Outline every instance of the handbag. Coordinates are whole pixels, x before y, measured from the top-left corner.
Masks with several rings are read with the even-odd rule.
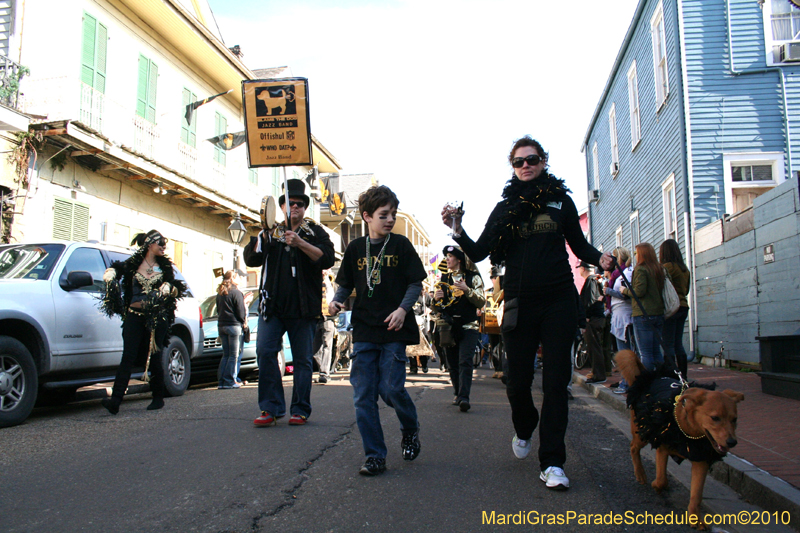
[[[518,320],[519,304],[519,296],[512,299],[505,301],[503,307],[501,330],[504,333],[514,330],[516,328]]]
[[[439,345],[443,347],[451,347],[456,345],[456,342],[453,330],[453,326],[450,324],[444,323],[446,324],[437,324],[436,328],[438,332],[439,336]]]
[[[665,319],[669,318],[675,314],[680,307],[680,299],[670,279],[668,272],[664,270],[665,277],[664,280],[664,285],[662,291],[662,295],[664,306],[664,315]]]
[[[243,327],[243,339],[245,343],[249,343],[251,340],[251,334],[250,330],[249,325],[245,324]]]

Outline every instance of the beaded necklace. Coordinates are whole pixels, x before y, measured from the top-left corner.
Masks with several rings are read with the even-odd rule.
[[[367,274],[366,279],[368,290],[368,297],[372,297],[374,289],[374,285],[380,284],[381,279],[380,274],[385,250],[390,238],[391,234],[387,234],[383,246],[378,254],[377,261],[374,265],[372,262],[372,257],[370,251],[370,237],[367,235],[366,242],[366,256]]]

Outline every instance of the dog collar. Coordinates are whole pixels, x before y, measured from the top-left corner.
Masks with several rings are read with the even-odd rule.
[[[680,395],[675,398],[674,414],[674,418],[679,429],[684,436],[688,438],[693,440],[697,440],[701,439],[705,437],[705,435],[697,436],[698,437],[688,435],[683,429],[680,424],[677,413],[677,407],[681,397]]]

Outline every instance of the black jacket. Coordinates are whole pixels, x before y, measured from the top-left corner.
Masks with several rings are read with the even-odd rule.
[[[252,237],[243,252],[244,262],[249,267],[261,267],[260,283],[262,283],[266,266],[266,283],[260,286],[262,316],[277,316],[283,318],[315,318],[321,316],[322,302],[322,271],[333,266],[335,259],[334,247],[327,233],[320,225],[306,219],[297,232],[299,236],[322,251],[322,256],[315,262],[299,249],[291,248],[287,252],[285,243],[280,242],[275,238],[270,238],[263,234],[259,237]],[[255,252],[260,237],[261,241],[261,252]],[[296,275],[291,274],[294,266]]]
[[[230,287],[227,294],[218,293],[216,297],[216,301],[218,313],[218,326],[242,326],[247,323],[248,313],[244,304],[244,298],[242,292],[235,287]]]

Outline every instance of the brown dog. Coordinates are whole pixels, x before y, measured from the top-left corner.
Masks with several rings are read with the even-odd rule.
[[[731,390],[719,392],[698,386],[689,387],[681,394],[680,383],[674,379],[646,371],[634,352],[624,349],[616,354],[615,361],[622,375],[629,384],[627,405],[631,410],[631,428],[633,437],[630,449],[636,479],[642,484],[646,483],[647,478],[640,456],[641,449],[648,444],[656,448],[656,477],[651,486],[659,493],[667,487],[667,463],[670,455],[679,463],[684,459],[692,460],[690,500],[688,508],[689,515],[697,518],[693,527],[702,531],[709,528],[702,522],[699,511],[705,481],[710,465],[724,457],[730,448],[736,446],[737,403],[744,400],[744,394]]]

